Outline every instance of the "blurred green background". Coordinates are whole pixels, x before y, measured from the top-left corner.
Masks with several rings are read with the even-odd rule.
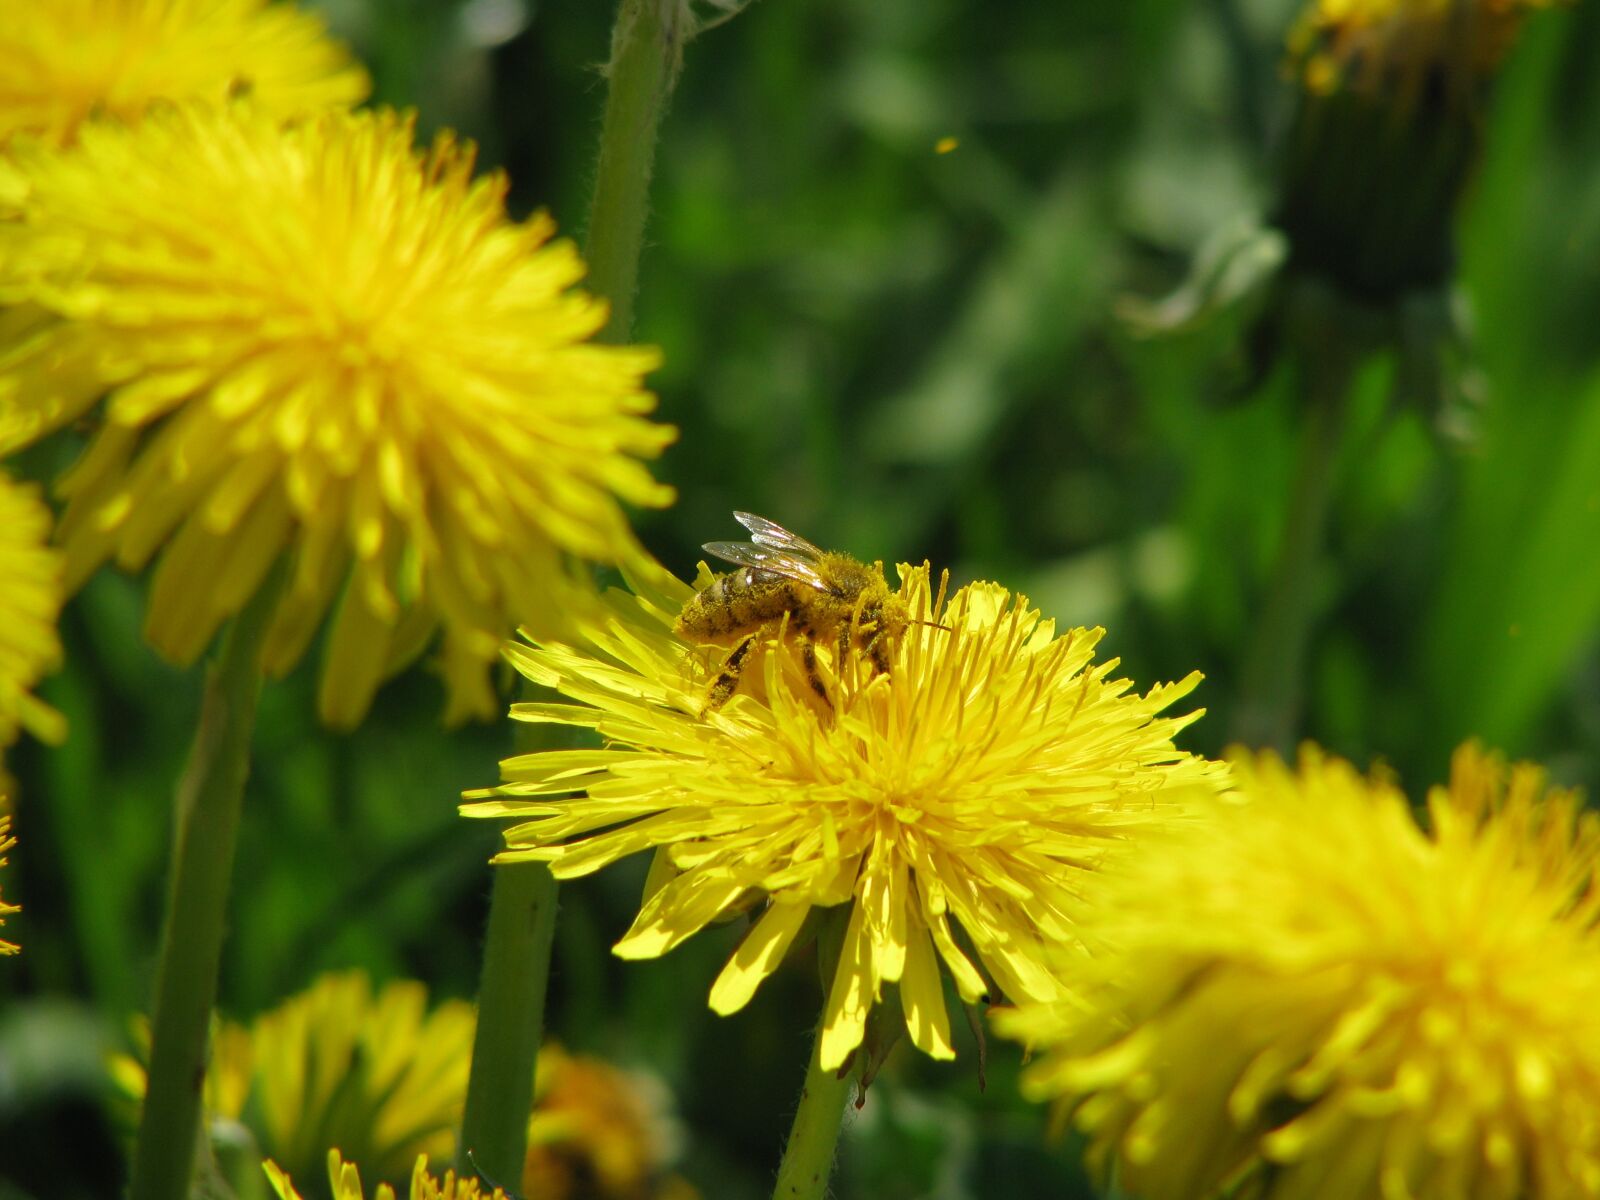
[[[1141,687],[1202,668],[1207,716],[1185,736],[1188,748],[1215,753],[1225,745],[1241,659],[1281,531],[1296,449],[1298,398],[1281,371],[1243,392],[1229,387],[1227,329],[1158,343],[1130,336],[1114,317],[1120,297],[1170,291],[1209,232],[1267,208],[1290,93],[1279,67],[1294,0],[1130,0],[1117,4],[919,0],[763,0],[692,44],[663,130],[638,303],[638,339],[662,346],[661,416],[683,431],[659,472],[681,490],[677,507],[638,520],[661,561],[687,577],[705,539],[736,537],[732,508],[763,512],[826,546],[1004,581],[1064,623],[1107,625],[1105,648]],[[1299,733],[1360,761],[1386,760],[1419,795],[1465,736],[1545,761],[1562,782],[1600,786],[1600,12],[1592,2],[1534,18],[1501,77],[1487,130],[1487,154],[1460,221],[1461,273],[1487,398],[1473,441],[1443,444],[1420,414],[1387,403],[1393,363],[1368,364],[1340,462]],[[64,613],[68,666],[42,689],[72,724],[64,749],[16,748],[18,834],[4,894],[26,905],[5,931],[27,949],[0,969],[0,1197],[114,1196],[122,1167],[100,1059],[147,1001],[176,780],[197,711],[198,675],[167,668],[139,641],[141,583],[104,573]],[[265,693],[222,976],[223,1011],[246,1018],[340,965],[425,979],[438,996],[472,996],[496,831],[455,816],[458,791],[492,782],[511,735],[504,724],[437,733],[440,687],[422,670],[391,684],[359,733],[336,738],[313,725],[311,663]],[[710,1200],[767,1195],[820,1001],[808,961],[792,963],[736,1018],[714,1018],[704,996],[737,931],[712,931],[658,962],[624,965],[607,954],[636,905],[642,862],[564,887],[549,1024],[567,1045],[654,1070],[676,1094],[687,1135],[681,1169]],[[511,174],[516,211],[549,208],[567,233],[581,237],[599,122],[612,4],[580,0],[329,0],[324,9],[373,70],[379,101],[417,107],[423,128],[458,127]],[[991,1044],[982,1092],[970,1037],[952,1066],[900,1049],[847,1129],[836,1195],[884,1200],[1089,1196],[1072,1145],[1045,1141],[1045,1118],[1016,1097],[1017,1048]],[[57,444],[23,460],[21,472],[46,479],[72,451]]]

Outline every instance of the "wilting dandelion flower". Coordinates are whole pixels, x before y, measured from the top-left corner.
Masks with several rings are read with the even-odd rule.
[[[4,855],[16,845],[16,839],[10,835],[11,819],[9,815],[0,815],[0,868],[9,864]],[[20,906],[7,903],[0,896],[0,926],[4,925],[5,916],[21,912]],[[21,947],[0,937],[0,956],[19,953]],[[5,797],[0,794],[0,803],[4,803]]]
[[[19,132],[34,133],[53,143],[67,142],[90,117],[134,118],[158,100],[195,100],[219,103],[246,92],[266,111],[285,116],[359,103],[369,91],[367,77],[341,46],[327,38],[322,20],[287,3],[247,0],[24,0],[6,6],[5,20],[0,23],[0,145]]]
[[[521,1194],[543,1200],[686,1200],[698,1194],[678,1176],[663,1176],[663,1168],[676,1153],[676,1130],[669,1117],[669,1098],[663,1086],[652,1076],[632,1073],[590,1056],[572,1054],[547,1041],[539,1051],[534,1101]]]
[[[1451,392],[1463,334],[1447,296],[1456,261],[1452,215],[1481,155],[1489,87],[1527,12],[1550,5],[1551,0],[1311,0],[1289,40],[1288,66],[1300,86],[1291,127],[1287,132],[1275,223],[1288,236],[1292,267],[1381,312],[1366,318],[1367,334],[1400,344],[1408,360],[1405,377],[1446,384],[1443,395],[1418,397],[1457,424],[1463,414],[1439,408],[1458,399]],[[1352,332],[1363,329],[1358,314]]]
[[[293,559],[267,638],[264,668],[281,675],[299,659],[330,606],[337,608],[324,658],[319,707],[327,722],[348,727],[360,721],[379,682],[424,651],[441,625],[450,719],[493,712],[487,669],[514,622],[549,630],[584,599],[578,558],[614,564],[642,558],[620,503],[665,504],[672,496],[641,464],[671,440],[672,430],[644,420],[654,401],[640,386],[656,352],[588,343],[604,319],[604,304],[571,290],[584,266],[543,215],[518,225],[505,218],[503,176],[472,179],[472,151],[443,136],[426,152],[413,148],[411,119],[390,113],[327,113],[286,129],[253,107],[161,109],[135,126],[89,125],[74,148],[17,154],[12,219],[0,223],[0,300],[26,305],[0,333],[0,404],[31,420],[35,437],[104,403],[103,419],[81,459],[58,486],[69,502],[60,530],[72,589],[109,557],[135,571],[157,556],[145,632],[172,661],[187,665],[256,591],[285,550]]]
[[[545,860],[560,879],[587,874],[636,851],[659,848],[641,911],[615,952],[628,959],[660,956],[710,923],[760,903],[760,916],[711,989],[711,1006],[723,1014],[740,1009],[782,958],[815,907],[849,906],[848,927],[827,1004],[820,1059],[825,1070],[840,1066],[861,1042],[867,1017],[887,984],[896,984],[912,1042],[936,1058],[954,1055],[938,969],[941,961],[968,1003],[991,992],[972,954],[1007,995],[1052,995],[1049,947],[1074,938],[1068,911],[1080,878],[1108,846],[1168,817],[1187,787],[1217,788],[1223,769],[1174,748],[1171,737],[1199,713],[1166,719],[1155,715],[1196,686],[1198,675],[1136,695],[1092,656],[1102,631],[1074,629],[1062,635],[1021,597],[989,582],[931,595],[928,567],[901,567],[901,596],[916,621],[900,641],[886,675],[861,656],[833,666],[833,705],[820,705],[795,653],[768,654],[761,688],[708,711],[706,651],[679,641],[671,627],[690,591],[675,580],[638,597],[612,593],[610,618],[580,647],[547,642],[507,651],[519,671],[576,702],[517,704],[514,718],[593,728],[608,742],[604,749],[547,751],[505,761],[503,787],[468,795],[498,798],[463,808],[468,815],[517,818],[498,861]]]
[[[61,555],[49,545],[52,517],[33,489],[12,482],[0,472],[0,754],[24,730],[49,742],[59,741],[66,731],[61,716],[30,693],[36,682],[59,662],[61,651],[55,624],[61,601]],[[6,777],[0,767],[0,795],[6,791]]]
[[[412,1169],[407,1200],[508,1200],[499,1186],[488,1192],[476,1178],[458,1178],[453,1171],[446,1171],[442,1178],[427,1171],[427,1156],[420,1156]],[[331,1194],[335,1200],[367,1200],[356,1164],[344,1161],[338,1150],[330,1150],[327,1157]],[[279,1200],[302,1200],[288,1175],[273,1162],[263,1162],[263,1168]],[[395,1200],[396,1193],[388,1183],[378,1184],[370,1200]]]
[[[1116,1162],[1122,1187],[1149,1200],[1194,1200],[1249,1179],[1250,1195],[1277,1200],[1345,1195],[1450,1200],[1464,1197],[1533,1200],[1600,1195],[1600,827],[1571,794],[1546,791],[1541,772],[1465,747],[1456,754],[1450,786],[1431,793],[1424,829],[1394,786],[1308,751],[1297,774],[1272,757],[1235,764],[1239,793],[1207,817],[1147,845],[1098,879],[1087,924],[1108,947],[1071,999],[996,1016],[1001,1029],[1044,1050],[1023,1085],[1036,1098],[1061,1097],[1101,1163]]]

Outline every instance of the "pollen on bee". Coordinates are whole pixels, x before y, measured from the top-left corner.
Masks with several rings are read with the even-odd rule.
[[[889,672],[895,644],[909,620],[904,605],[888,587],[880,560],[869,565],[842,553],[825,551],[769,520],[747,513],[734,514],[753,535],[752,542],[711,542],[703,548],[743,569],[707,580],[684,606],[674,628],[689,641],[730,647],[709,692],[709,708],[715,709],[732,697],[753,653],[764,644],[792,633],[807,689],[829,709],[836,707],[838,682],[856,656],[874,673]],[[832,687],[824,675],[824,664],[831,669]]]

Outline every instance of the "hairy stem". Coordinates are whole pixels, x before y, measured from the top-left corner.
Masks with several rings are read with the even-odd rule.
[[[818,958],[822,970],[824,1007],[816,1028],[809,1062],[792,1127],[778,1172],[773,1200],[821,1200],[825,1195],[834,1164],[845,1107],[852,1084],[853,1070],[833,1071],[821,1069],[820,1058],[827,997],[837,963],[849,906],[845,905],[828,911],[818,935]]]
[[[684,0],[621,0],[612,40],[611,58],[606,70],[608,88],[585,250],[589,270],[587,287],[610,302],[610,316],[600,339],[612,342],[626,341],[630,332],[658,127],[674,87],[681,62],[683,45],[693,26]]]

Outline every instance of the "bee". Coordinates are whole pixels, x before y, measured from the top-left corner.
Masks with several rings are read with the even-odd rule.
[[[865,657],[877,673],[889,673],[894,647],[912,620],[905,602],[890,590],[880,562],[867,565],[843,553],[825,551],[774,522],[744,511],[733,515],[753,535],[750,542],[709,542],[702,549],[743,569],[721,575],[687,601],[674,626],[679,635],[696,643],[732,646],[709,690],[708,711],[722,707],[733,695],[752,649],[775,635],[786,617],[788,629],[799,635],[803,663],[809,683],[825,703],[832,703],[817,666],[817,643],[836,646],[835,671],[841,670],[852,647]]]

